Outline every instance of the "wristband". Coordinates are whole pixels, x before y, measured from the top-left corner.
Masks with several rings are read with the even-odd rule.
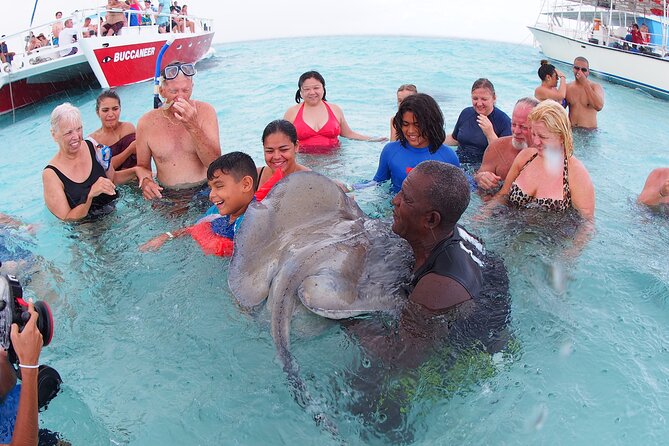
[[[173,239],[175,238],[173,234],[171,232],[167,231],[166,233],[165,231],[165,235],[167,235],[169,239]]]
[[[20,368],[31,369],[38,369],[39,367],[39,365],[26,365],[18,363]]]

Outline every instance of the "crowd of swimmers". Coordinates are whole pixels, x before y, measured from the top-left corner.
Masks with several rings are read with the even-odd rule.
[[[497,107],[495,87],[488,79],[477,79],[470,88],[472,105],[461,112],[451,132],[446,134],[443,114],[437,102],[411,84],[402,85],[397,92],[398,109],[391,121],[390,141],[383,148],[372,180],[352,185],[338,183],[344,193],[390,181],[393,210],[392,231],[408,241],[415,259],[413,280],[410,285],[409,301],[434,312],[443,312],[468,301],[475,302],[482,287],[481,259],[484,255],[477,240],[457,224],[469,204],[472,180],[484,200],[483,211],[499,205],[536,208],[550,212],[576,211],[586,225],[592,225],[595,214],[595,191],[586,167],[577,159],[572,127],[595,128],[604,102],[603,88],[589,79],[588,61],[580,56],[573,62],[573,82],[567,83],[565,74],[543,61],[538,72],[541,82],[534,96],[518,99],[510,117]],[[298,152],[323,153],[338,149],[340,137],[365,141],[387,141],[385,137],[369,136],[352,130],[341,107],[326,100],[325,79],[316,71],[305,72],[299,79],[294,104],[282,118],[268,124],[261,135],[265,165],[258,168],[249,155],[238,151],[222,155],[216,111],[209,103],[192,99],[196,68],[190,63],[172,62],[163,68],[160,93],[166,104],[144,114],[135,125],[121,120],[121,99],[115,91],[106,91],[98,96],[95,109],[102,125],[85,139],[79,110],[67,102],[55,108],[51,115],[51,133],[59,149],[43,171],[44,200],[49,210],[62,221],[77,221],[113,210],[117,184],[135,182],[147,201],[178,195],[191,197],[206,194],[213,205],[201,220],[185,228],[176,228],[156,236],[141,246],[142,250],[156,249],[169,240],[186,235],[192,236],[208,254],[231,255],[234,249],[234,235],[252,201],[260,201],[282,177],[311,169],[297,162]],[[648,205],[669,204],[669,168],[653,170],[638,200]],[[31,407],[18,415],[36,427],[36,412]],[[36,362],[33,350],[26,359],[17,348],[21,361]],[[21,346],[21,335],[12,333],[12,340]],[[474,175],[469,179],[461,165]]]

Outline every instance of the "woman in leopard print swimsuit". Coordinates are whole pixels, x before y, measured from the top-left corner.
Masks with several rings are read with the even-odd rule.
[[[573,207],[587,220],[594,220],[595,197],[593,186],[586,168],[573,154],[573,137],[567,113],[561,105],[552,100],[544,100],[527,117],[532,129],[532,147],[524,150],[517,156],[508,174],[503,187],[495,197],[496,201],[523,208],[528,207],[538,207],[547,211],[562,212]]]

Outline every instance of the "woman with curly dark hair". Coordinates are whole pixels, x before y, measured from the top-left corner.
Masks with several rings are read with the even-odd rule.
[[[423,161],[428,160],[442,161],[459,167],[460,163],[456,154],[449,147],[442,145],[445,138],[443,115],[437,103],[430,95],[419,93],[407,97],[402,101],[393,120],[393,125],[399,140],[386,144],[381,154],[378,168],[373,180],[378,183],[390,179],[392,184],[392,190],[395,194],[401,189],[402,183],[410,170]]]

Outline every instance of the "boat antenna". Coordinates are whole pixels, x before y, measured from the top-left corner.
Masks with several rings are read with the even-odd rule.
[[[168,39],[163,46],[159,52],[157,57],[155,70],[154,81],[154,102],[153,106],[155,110],[161,106],[162,106],[162,102],[159,96],[160,74],[163,56],[167,50],[174,41],[174,39]]]
[[[37,6],[39,0],[36,0],[35,3],[32,14],[30,22],[30,27],[32,27]]]

